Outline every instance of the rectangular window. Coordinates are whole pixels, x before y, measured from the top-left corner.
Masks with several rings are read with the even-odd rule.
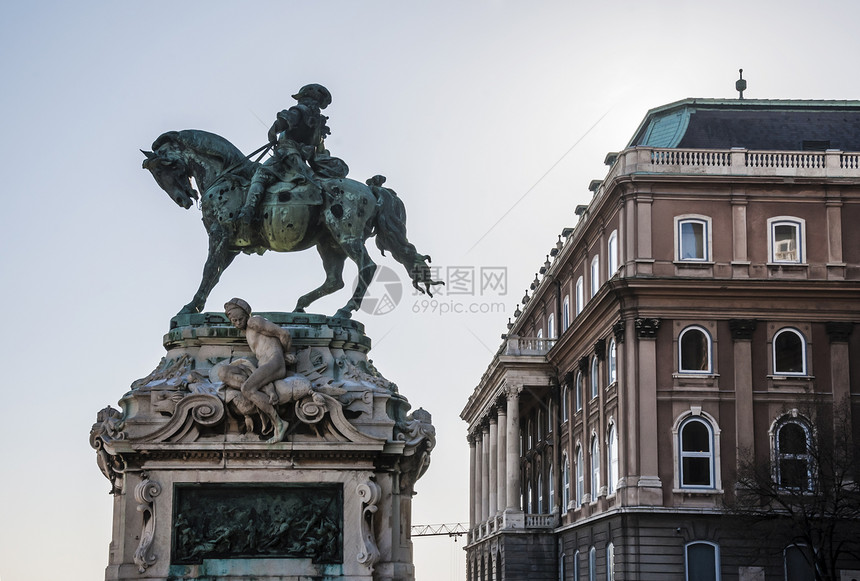
[[[678,222],[678,229],[679,250],[678,259],[684,261],[708,261],[708,256],[707,242],[708,238],[708,225],[706,221],[702,220],[693,220],[683,220]]]
[[[803,249],[803,222],[799,220],[770,219],[770,238],[771,262],[778,263],[800,263],[804,262]]]

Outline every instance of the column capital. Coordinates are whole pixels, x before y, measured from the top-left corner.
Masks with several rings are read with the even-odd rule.
[[[596,341],[594,345],[594,351],[599,360],[604,361],[606,354],[606,338],[601,338]]]
[[[625,335],[625,323],[622,319],[613,324],[612,329],[615,339],[617,343],[623,343]]]
[[[754,319],[729,319],[729,325],[732,339],[736,341],[739,340],[751,340],[754,332],[757,326],[757,321]]]
[[[848,342],[848,338],[853,330],[853,322],[836,322],[832,321],[826,323],[826,331],[831,343],[838,342]]]
[[[520,384],[515,384],[511,382],[506,381],[503,385],[502,391],[505,395],[508,402],[518,400],[520,394],[524,387]]]
[[[635,321],[635,326],[639,339],[654,339],[661,323],[661,319],[657,318],[637,318]]]

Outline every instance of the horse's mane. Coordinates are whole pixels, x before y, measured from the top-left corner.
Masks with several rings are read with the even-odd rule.
[[[167,143],[175,143],[181,148],[189,148],[194,150],[199,154],[219,159],[225,167],[237,165],[236,170],[249,169],[253,164],[243,153],[228,140],[216,134],[201,130],[189,129],[191,130],[170,131],[163,134],[156,139],[152,146],[152,151],[157,151],[158,148]]]

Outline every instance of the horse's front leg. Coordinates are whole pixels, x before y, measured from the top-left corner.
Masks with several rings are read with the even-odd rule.
[[[342,288],[345,284],[342,277],[346,254],[332,240],[327,237],[316,245],[321,258],[326,275],[326,279],[322,285],[299,298],[295,308],[295,312],[304,312],[306,307],[321,297],[331,294]]]
[[[352,312],[358,310],[375,273],[377,266],[370,257],[362,241],[358,240],[351,240],[342,243],[342,247],[348,257],[354,261],[358,267],[358,278],[355,290],[352,297],[346,305],[337,311],[335,318],[351,318]]]
[[[210,232],[208,257],[204,266],[202,279],[198,289],[192,300],[180,310],[178,314],[188,314],[201,312],[211,291],[218,282],[222,273],[232,262],[238,254],[237,250],[230,249],[228,245],[228,238],[221,228]]]

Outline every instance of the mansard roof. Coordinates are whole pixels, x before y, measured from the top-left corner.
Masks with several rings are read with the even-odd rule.
[[[735,147],[758,150],[774,150],[791,151],[837,149],[845,151],[860,151],[860,101],[806,100],[755,100],[685,99],[649,111],[627,147],[642,146],[650,147],[724,149]]]

